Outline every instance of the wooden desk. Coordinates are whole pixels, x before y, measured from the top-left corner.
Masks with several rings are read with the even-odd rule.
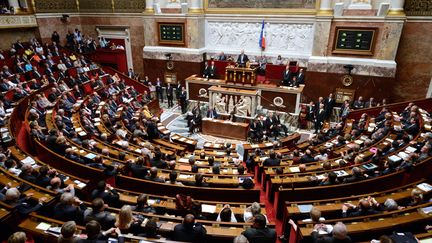
[[[228,138],[242,140],[247,140],[247,135],[249,124],[243,123],[232,122],[206,118],[202,118],[202,130],[203,134],[213,135],[215,136]]]
[[[225,70],[225,81],[243,85],[247,84],[248,85],[255,85],[256,83],[256,72],[257,68],[239,67],[238,67],[231,65],[232,66],[227,66]]]

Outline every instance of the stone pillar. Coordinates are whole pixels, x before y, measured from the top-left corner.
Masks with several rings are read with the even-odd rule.
[[[315,26],[314,34],[314,38],[312,52],[312,56],[319,56],[323,57],[327,56],[327,50],[330,38],[330,32],[331,28],[332,18],[331,16],[317,16]]]
[[[146,13],[154,13],[154,0],[145,0],[146,7],[145,10]]]
[[[332,0],[321,0],[320,4],[320,8],[317,14],[320,15],[324,15],[326,16],[333,15]]]
[[[390,7],[388,14],[388,15],[395,16],[405,16],[404,9],[404,4],[405,0],[391,0]]]
[[[203,6],[202,2],[204,1],[200,0],[191,0],[190,2],[189,13],[201,13],[205,12],[203,10]]]

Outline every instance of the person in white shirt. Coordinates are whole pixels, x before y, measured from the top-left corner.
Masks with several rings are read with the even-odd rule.
[[[253,222],[253,217],[258,214],[261,214],[261,207],[259,203],[257,202],[253,202],[251,206],[245,209],[243,216],[244,222]],[[268,219],[266,215],[264,215],[266,219],[266,222],[269,223]]]
[[[237,221],[234,215],[234,214],[231,209],[229,204],[225,204],[223,208],[219,213],[216,220],[218,222],[226,222],[237,223]]]

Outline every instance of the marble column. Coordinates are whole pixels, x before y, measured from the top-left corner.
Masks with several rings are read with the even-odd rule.
[[[146,7],[145,10],[146,13],[154,13],[154,0],[145,0]]]
[[[332,0],[321,0],[320,4],[320,8],[317,14],[320,15],[324,15],[326,16],[333,15]]]
[[[203,10],[203,6],[202,2],[204,1],[200,0],[191,0],[190,2],[189,13],[201,13],[205,12]]]
[[[330,16],[317,16],[315,25],[314,36],[312,52],[312,56],[319,56],[323,57],[327,56],[327,50],[329,42],[330,36],[331,25],[332,21],[332,17]]]
[[[404,9],[404,0],[391,0],[390,4],[390,8],[388,14],[388,15],[395,16],[405,16]]]

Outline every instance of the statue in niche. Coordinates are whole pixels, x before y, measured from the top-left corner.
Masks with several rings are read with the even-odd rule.
[[[223,94],[217,93],[218,94],[214,94],[214,108],[218,114],[223,114],[227,113],[226,108],[226,104],[225,97],[221,95]]]
[[[235,107],[236,111],[236,115],[241,116],[249,116],[247,115],[251,113],[251,99],[252,98],[248,97],[241,96],[238,102]]]

